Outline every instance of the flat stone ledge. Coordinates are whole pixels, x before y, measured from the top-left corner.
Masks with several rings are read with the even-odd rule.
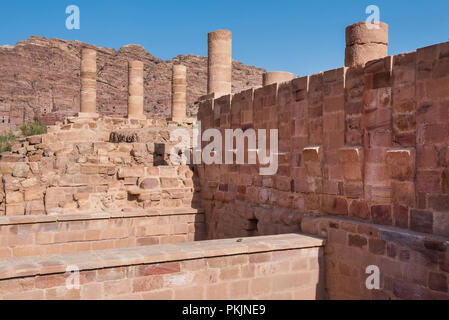
[[[344,217],[326,216],[310,216],[302,219],[301,226],[302,231],[306,234],[325,236],[322,232],[323,226],[331,226],[335,229],[340,229],[356,234],[364,234],[377,237],[380,239],[396,242],[400,242],[404,245],[419,248],[425,248],[427,242],[439,243],[444,248],[443,252],[449,250],[449,238],[442,236],[433,234],[423,233],[406,229],[396,228],[398,227],[380,225],[356,220]]]
[[[115,212],[98,212],[90,213],[68,214],[54,216],[50,215],[39,215],[17,216],[0,216],[0,226],[14,225],[33,224],[57,222],[80,221],[97,220],[101,220],[123,218],[149,217],[158,216],[176,215],[199,214],[204,214],[204,209],[185,208],[179,207],[177,208],[155,209],[151,210]]]
[[[320,247],[324,246],[325,239],[299,234],[284,234],[282,235],[266,236],[236,239],[224,239],[172,244],[155,245],[139,247],[132,247],[89,252],[85,252],[57,255],[35,256],[0,260],[0,279],[8,279],[60,273],[66,273],[67,266],[76,266],[81,271],[116,267],[159,263],[183,260],[188,260],[246,254]]]

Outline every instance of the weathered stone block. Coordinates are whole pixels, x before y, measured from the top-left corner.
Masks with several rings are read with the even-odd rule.
[[[359,183],[361,184],[344,184],[343,188],[344,192],[344,195],[348,198],[353,198],[355,199],[363,197],[363,191],[364,193],[363,184]]]
[[[368,242],[366,238],[362,236],[358,235],[349,234],[348,237],[348,245],[351,246],[362,248],[368,244]]]
[[[322,159],[323,155],[322,148],[318,146],[314,147],[308,147],[303,149],[302,158],[302,160],[306,168],[307,174],[310,178],[311,177],[321,178],[323,174],[322,171]]]
[[[399,180],[413,180],[415,175],[415,150],[410,148],[408,149],[395,149],[387,151],[386,161],[390,168],[391,172],[391,178]]]
[[[158,188],[159,184],[159,179],[155,178],[144,178],[140,183],[140,188],[147,190]]]
[[[322,195],[321,200],[321,208],[324,213],[332,214],[337,215],[347,215],[348,213],[348,206],[347,201],[345,198],[328,195]]]
[[[25,205],[22,201],[22,203],[18,203],[6,204],[6,215],[9,216],[13,216],[24,215],[25,209]]]
[[[392,225],[392,217],[391,206],[389,205],[373,205],[371,208],[371,217],[374,223],[384,225]]]
[[[433,229],[433,213],[430,211],[418,210],[412,209],[410,212],[410,228],[415,231],[427,233],[432,233]]]
[[[433,215],[433,233],[439,235],[447,237],[449,237],[449,225],[448,212],[434,212]]]
[[[421,192],[432,193],[441,193],[442,189],[442,173],[438,170],[418,170],[417,175],[416,183],[416,187],[417,191]]]
[[[40,135],[37,135],[33,136],[26,137],[28,138],[26,139],[30,145],[36,145],[42,143],[42,136]]]
[[[357,182],[362,182],[363,178],[363,171],[364,157],[363,148],[359,147],[346,147],[339,149],[338,154],[339,163],[343,170],[343,176],[346,183]]]
[[[121,179],[130,177],[137,178],[143,177],[145,174],[145,168],[143,167],[121,167],[118,172],[118,177],[121,178]]]
[[[176,167],[164,166],[159,166],[159,171],[160,177],[177,177],[177,169]]]
[[[43,188],[37,187],[31,189],[25,190],[24,196],[25,194],[25,201],[42,200],[44,195],[43,194]]]
[[[28,215],[40,215],[45,214],[45,206],[42,198],[39,200],[35,200],[26,202],[25,207],[25,214]]]
[[[6,202],[7,204],[11,204],[22,203],[24,199],[23,194],[23,193],[19,191],[14,191],[16,192],[6,192]]]
[[[408,207],[415,207],[415,185],[413,182],[403,181],[397,181],[393,180],[391,183],[391,193],[392,203],[397,204],[404,205]]]
[[[16,164],[15,162],[3,162],[3,160],[0,164],[0,172],[3,176],[4,175],[12,174],[13,168]]]
[[[161,187],[164,188],[174,188],[179,187],[179,180],[176,178],[161,178]]]
[[[353,200],[350,205],[349,208],[349,216],[356,217],[363,219],[368,219],[370,215],[370,212],[366,201],[362,200]]]
[[[16,163],[18,164],[14,165],[12,172],[12,174],[14,177],[23,178],[27,178],[30,172],[30,169],[28,164],[24,163]]]
[[[57,207],[59,203],[63,203],[67,200],[66,193],[63,188],[47,188],[45,195],[45,203],[48,204],[52,204]]]
[[[80,166],[80,170],[81,174],[85,174],[92,175],[101,174],[114,175],[116,171],[115,167],[114,165],[98,164],[99,165],[93,164],[83,164]]]
[[[394,221],[394,225],[397,227],[404,228],[408,228],[409,226],[409,210],[407,207],[400,205],[395,205],[393,208]]]
[[[369,251],[374,254],[377,255],[384,255],[386,248],[386,242],[385,240],[377,239],[370,239],[369,242]]]
[[[445,274],[441,273],[430,272],[429,274],[428,285],[430,289],[442,292],[448,292],[448,284],[447,277]]]
[[[307,147],[303,149],[302,156],[303,161],[308,162],[321,162],[322,160],[323,152],[321,147],[319,146],[313,146],[311,147]]]
[[[428,202],[429,208],[431,208],[435,210],[436,211],[443,212],[447,212],[449,215],[449,195],[435,195],[431,194],[433,195],[429,195]]]

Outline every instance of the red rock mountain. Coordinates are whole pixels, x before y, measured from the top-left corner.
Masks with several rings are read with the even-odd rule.
[[[156,58],[139,45],[128,45],[117,50],[97,47],[80,42],[57,39],[48,39],[38,36],[33,36],[24,41],[20,41],[14,46],[0,46],[0,129],[15,128],[23,123],[38,120],[46,124],[51,124],[68,116],[76,114],[79,110],[80,90],[80,50],[83,45],[97,50],[97,108],[100,113],[111,116],[126,116],[127,104],[128,60],[139,60],[144,62],[145,68],[144,84],[145,88],[145,111],[148,117],[162,117],[170,113],[171,95],[171,72],[173,63],[181,63],[187,66],[187,87],[188,112],[195,114],[198,108],[194,103],[199,97],[207,93],[207,57],[191,55],[181,55],[166,61]],[[252,87],[261,85],[264,69],[244,65],[237,61],[233,61],[233,93]]]

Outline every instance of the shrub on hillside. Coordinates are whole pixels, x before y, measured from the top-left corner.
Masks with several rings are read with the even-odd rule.
[[[0,153],[7,151],[11,151],[11,147],[17,137],[11,132],[6,132],[1,135],[0,136]]]

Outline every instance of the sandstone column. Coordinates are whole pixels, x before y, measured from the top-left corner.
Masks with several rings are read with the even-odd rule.
[[[186,77],[186,67],[182,65],[173,65],[172,78],[172,103],[171,116],[173,121],[182,121],[186,116],[186,97],[187,93],[186,82],[187,84]]]
[[[368,28],[367,22],[359,22],[346,27],[346,41],[345,64],[346,67],[352,67],[360,65],[364,65],[369,61],[382,58],[388,56],[388,26],[386,23],[380,22],[378,27],[371,25],[372,29]]]
[[[263,86],[266,86],[271,84],[285,82],[293,79],[294,78],[294,74],[287,72],[278,71],[274,71],[272,72],[268,72],[263,74]]]
[[[96,112],[96,74],[97,70],[96,63],[96,51],[92,49],[87,48],[83,48],[81,54],[81,96],[80,111],[79,116],[99,116]]]
[[[143,62],[139,61],[130,61],[128,67],[129,65],[128,76],[128,118],[141,119],[146,119],[146,118],[143,112],[144,102],[144,89],[143,80],[144,70],[144,66]]]
[[[231,94],[232,84],[231,86],[232,78],[232,35],[231,31],[225,30],[217,30],[208,34],[208,94],[214,93],[219,96]]]

